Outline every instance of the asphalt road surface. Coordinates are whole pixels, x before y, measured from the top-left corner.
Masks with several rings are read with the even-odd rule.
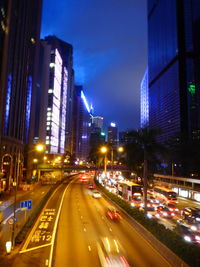
[[[59,221],[53,257],[53,267],[64,267],[68,266],[73,267],[80,267],[101,266],[100,261],[102,254],[98,247],[102,247],[101,239],[106,238],[110,241],[115,240],[119,246],[119,255],[124,257],[128,261],[129,266],[140,267],[151,267],[162,266],[164,267],[171,266],[151,245],[148,241],[143,238],[141,234],[136,231],[126,220],[125,218],[118,222],[110,221],[105,215],[107,208],[111,206],[102,196],[99,200],[92,197],[92,190],[88,189],[87,185],[78,180],[70,184],[64,198],[63,204]]]

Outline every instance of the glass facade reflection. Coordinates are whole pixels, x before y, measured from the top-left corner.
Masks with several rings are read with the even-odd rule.
[[[149,121],[150,127],[159,127],[162,131],[160,138],[161,143],[165,141],[170,137],[180,132],[189,139],[191,138],[200,139],[199,131],[200,127],[200,112],[199,105],[200,97],[199,93],[200,89],[200,44],[199,37],[200,5],[200,1],[192,0],[177,1],[175,0],[164,0],[160,1],[152,0],[148,0],[148,42],[149,82]],[[192,87],[197,89],[192,93],[187,89]]]

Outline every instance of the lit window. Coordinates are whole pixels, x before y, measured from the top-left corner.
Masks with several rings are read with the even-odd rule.
[[[47,116],[51,116],[52,114],[52,112],[47,112]]]
[[[50,125],[50,123],[51,122],[47,121],[46,125]]]
[[[32,42],[30,43],[35,44],[35,40],[32,36],[31,41]]]
[[[49,89],[48,92],[49,93],[53,93],[53,89]]]
[[[51,62],[49,66],[51,67],[49,68],[53,68],[55,65],[55,63]]]
[[[50,129],[49,125],[47,128],[46,126],[46,130],[50,130]]]
[[[51,111],[51,108],[49,107],[48,106],[47,111]]]
[[[46,140],[46,144],[49,144],[50,143],[49,140]]]

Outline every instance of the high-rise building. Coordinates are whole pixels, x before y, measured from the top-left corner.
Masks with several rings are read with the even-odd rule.
[[[181,133],[189,139],[200,139],[200,81],[200,40],[199,36],[200,22],[200,1],[194,0],[164,0],[160,1],[154,0],[148,0],[148,68],[149,90],[149,123],[150,127],[158,127],[163,131],[159,138],[159,142],[164,142],[173,135]]]
[[[10,187],[11,180],[16,178],[18,176],[20,180],[22,176],[22,170],[24,166],[24,155],[25,145],[29,143],[31,132],[33,130],[32,123],[32,108],[34,101],[36,86],[36,71],[38,63],[37,58],[40,32],[41,20],[42,0],[31,0],[27,1],[9,0],[4,1],[0,1],[0,15],[1,19],[0,34],[0,68],[1,72],[0,81],[0,160],[3,166],[5,160],[9,169],[6,174],[7,186]],[[18,166],[19,173],[16,174],[17,167]]]
[[[108,143],[112,144],[113,145],[118,145],[118,128],[117,128],[115,123],[113,122],[111,122],[109,127],[108,128]]]
[[[99,129],[103,130],[103,117],[99,116],[92,116],[92,127],[97,128],[101,128]]]
[[[43,141],[46,145],[46,152],[50,154],[64,154],[66,142],[67,114],[69,111],[67,104],[68,104],[68,85],[69,87],[68,78],[68,70],[72,67],[71,63],[68,65],[68,58],[70,58],[72,49],[71,45],[53,36],[49,36],[41,41],[40,52],[40,64],[38,68],[38,86],[36,103],[37,107],[35,110],[35,129],[34,142]]]
[[[89,141],[90,135],[91,119],[90,108],[88,104],[87,100],[83,91],[83,87],[81,86],[75,86],[76,96],[75,94],[75,99],[74,104],[75,102],[74,109],[74,123],[75,121],[74,128],[75,126],[74,132],[76,133],[75,148],[75,156],[80,160],[87,160],[88,154],[89,156],[90,143]]]
[[[140,124],[141,128],[145,127],[149,125],[149,99],[148,82],[148,69],[146,69],[144,76],[141,83],[140,98],[140,117]]]

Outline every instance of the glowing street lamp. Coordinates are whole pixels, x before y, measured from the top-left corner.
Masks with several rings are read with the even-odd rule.
[[[101,147],[100,151],[101,149],[101,153],[107,153],[107,149],[108,151],[107,147],[103,146],[104,147]]]
[[[106,178],[107,166],[107,152],[108,150],[106,146],[104,146],[100,148],[101,153],[105,154],[104,155],[104,172]]]
[[[118,147],[118,151],[121,152],[125,151],[124,150],[124,148],[122,147]]]
[[[36,151],[41,152],[45,150],[45,146],[42,144],[37,144],[36,147]]]

